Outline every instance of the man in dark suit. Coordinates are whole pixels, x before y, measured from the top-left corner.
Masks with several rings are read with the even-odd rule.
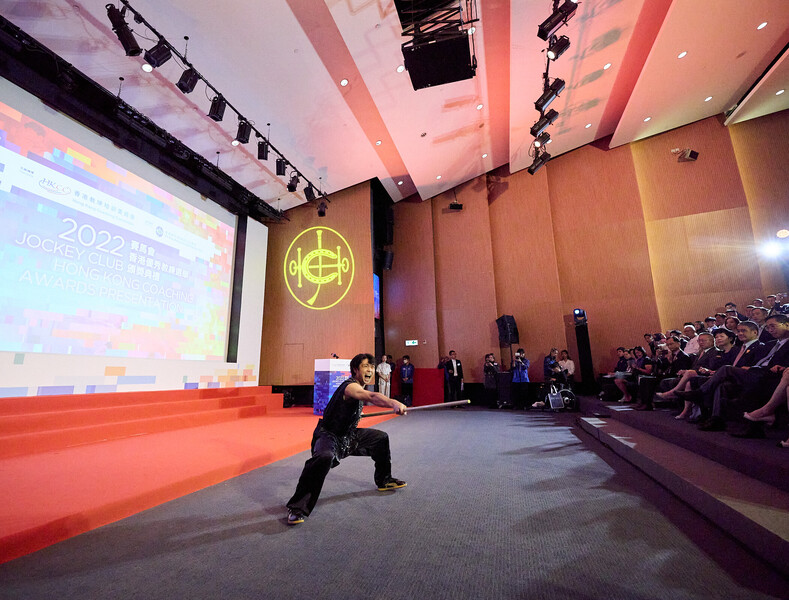
[[[746,410],[760,398],[770,396],[780,380],[782,373],[789,365],[789,318],[785,315],[773,315],[766,320],[765,328],[777,341],[769,347],[769,351],[749,367],[741,366],[725,366],[719,369],[699,390],[701,397],[696,396],[696,400],[700,399],[710,417],[700,425],[699,429],[705,431],[722,431],[726,429],[725,414],[727,407],[735,403],[742,404]]]
[[[759,328],[759,340],[764,343],[771,343],[774,339],[766,327],[766,320],[769,315],[768,309],[761,307],[754,307],[752,310],[752,321],[756,323]]]
[[[463,382],[463,370],[461,362],[457,357],[456,352],[452,349],[449,353],[449,359],[445,364],[445,368],[448,386],[448,402],[456,401],[460,399],[461,390]]]

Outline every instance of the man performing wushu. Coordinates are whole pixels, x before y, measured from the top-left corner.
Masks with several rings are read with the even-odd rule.
[[[352,377],[343,382],[332,396],[314,431],[311,445],[312,455],[306,462],[293,497],[287,502],[288,514],[287,521],[289,525],[296,525],[304,522],[305,518],[310,515],[318,499],[326,476],[330,469],[338,465],[340,460],[348,456],[370,456],[375,463],[374,480],[379,491],[388,491],[406,486],[406,482],[391,477],[391,458],[388,434],[382,431],[368,428],[356,429],[361,416],[364,402],[393,409],[392,412],[401,415],[407,413],[405,405],[382,394],[366,390],[365,386],[372,384],[375,374],[375,360],[372,355],[364,353],[355,356],[350,363]]]

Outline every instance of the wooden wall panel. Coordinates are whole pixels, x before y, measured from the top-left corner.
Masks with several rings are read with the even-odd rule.
[[[460,359],[464,361],[464,376],[468,382],[482,382],[482,367],[484,354],[498,350],[498,335],[495,321],[497,317],[486,178],[481,176],[459,187],[453,192],[442,194],[432,200],[435,261],[438,339],[439,352],[444,355],[451,349],[456,350]],[[464,205],[463,211],[450,211],[446,206],[455,198]]]
[[[509,176],[492,173],[488,179],[489,205],[497,310],[497,315],[512,314],[518,326],[521,346],[531,362],[530,380],[542,381],[542,359],[552,346],[567,348],[566,330],[563,323],[561,298],[546,173],[544,168],[533,176],[524,170]],[[501,351],[502,365],[510,366],[510,350],[505,346]]]
[[[731,126],[729,130],[749,210],[752,227],[757,246],[765,241],[773,239],[777,230],[781,228],[789,229],[789,109],[781,112]],[[775,260],[768,260],[760,256],[759,261],[763,294],[787,291],[787,282]]]
[[[563,313],[568,324],[573,308],[584,308],[589,318],[589,331],[595,371],[609,371],[617,346],[641,344],[645,331],[658,331],[659,324],[642,209],[630,150],[626,147],[606,151],[587,146],[555,159],[546,166],[547,173]],[[568,342],[574,347],[574,333],[568,325]]]
[[[653,277],[663,330],[676,327],[686,321],[702,318],[722,309],[726,301],[733,301],[742,307],[759,294],[761,284],[746,199],[728,129],[722,126],[717,118],[710,118],[631,145],[647,227]],[[700,152],[696,162],[680,163],[670,152],[673,147],[691,148]]]
[[[262,385],[313,384],[313,361],[317,358],[329,358],[332,351],[344,358],[363,352],[374,352],[374,317],[370,220],[370,184],[363,183],[332,195],[326,217],[319,219],[314,205],[303,205],[287,212],[289,221],[270,226],[264,314],[263,319],[260,381]],[[297,235],[304,230],[316,226],[330,227],[343,235],[352,249],[355,265],[353,282],[346,296],[334,307],[323,310],[315,310],[304,307],[292,297],[285,283],[283,266],[288,248]],[[303,352],[299,352],[299,345],[303,345]]]
[[[629,145],[632,151],[640,192],[643,199],[643,212],[646,221],[696,214],[745,206],[746,200],[728,131],[715,116]],[[674,148],[690,148],[699,152],[698,161],[680,163],[670,151]]]
[[[418,367],[434,367],[439,361],[432,214],[432,202],[413,203],[409,202],[400,202],[394,205],[394,243],[392,247],[394,254],[392,270],[384,272],[382,287],[382,300],[385,331],[386,351],[398,358],[407,353]],[[406,348],[404,342],[408,339],[419,339],[419,346]]]

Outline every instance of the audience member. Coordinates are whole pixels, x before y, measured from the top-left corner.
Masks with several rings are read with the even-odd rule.
[[[736,303],[731,302],[727,302],[725,305],[726,312],[728,315],[730,311],[734,311],[734,315],[741,321],[747,320],[745,315],[738,312]]]
[[[564,373],[568,383],[572,383],[574,380],[575,366],[574,361],[570,358],[568,350],[565,349],[560,352],[560,357],[558,363]]]
[[[485,357],[483,368],[484,380],[485,404],[491,408],[501,408],[498,398],[498,380],[500,369],[493,353],[488,353]]]
[[[512,405],[516,408],[525,408],[527,405],[528,381],[529,383],[528,370],[530,363],[523,348],[518,348],[515,354],[511,367],[512,376],[511,399]]]
[[[709,316],[704,319],[704,327],[705,331],[710,331],[715,328],[716,324],[716,320],[715,317]]]
[[[401,390],[402,403],[406,406],[411,406],[413,402],[413,382],[415,367],[410,361],[410,356],[405,354],[402,358],[402,363],[400,368]]]
[[[736,437],[755,437],[753,438],[765,437],[762,425],[765,423],[768,425],[773,425],[776,418],[775,414],[778,408],[785,403],[789,410],[789,368],[782,370],[781,380],[766,404],[753,411],[744,413],[744,419],[757,426],[747,431],[752,435],[740,435]],[[789,448],[789,439],[778,442],[778,446],[784,448]]]
[[[549,354],[545,356],[544,360],[543,369],[544,381],[547,383],[566,383],[566,378],[557,360],[558,354],[558,348],[551,348]]]
[[[687,342],[683,349],[686,354],[691,355],[696,355],[700,352],[699,339],[695,327],[691,322],[684,323],[683,333],[687,340]]]
[[[456,352],[452,349],[449,353],[449,359],[445,364],[448,386],[448,397],[450,402],[459,400],[461,395],[463,384],[463,370],[461,362],[457,357]]]
[[[756,323],[759,328],[759,340],[765,343],[773,341],[773,337],[766,328],[766,319],[770,316],[769,312],[765,307],[753,307],[752,314],[752,321]]]

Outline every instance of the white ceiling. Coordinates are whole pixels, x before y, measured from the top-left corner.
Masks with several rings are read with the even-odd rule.
[[[539,116],[533,104],[541,93],[545,43],[536,36],[537,26],[552,13],[552,0],[476,0],[479,17],[474,38],[478,68],[474,79],[414,91],[408,74],[395,71],[403,63],[401,26],[392,0],[170,0],[132,0],[131,5],[183,54],[185,36],[189,36],[187,57],[239,112],[266,134],[286,159],[329,194],[377,176],[395,201],[415,195],[424,200],[506,163],[513,173],[532,164],[530,127]],[[789,88],[789,59],[779,57],[789,41],[789,0],[587,0],[580,3],[575,16],[559,33],[570,37],[572,47],[550,67],[550,75],[566,80],[566,91],[551,104],[561,115],[548,130],[554,139],[547,149],[554,157],[604,137],[612,148],[733,109],[747,92],[747,98],[728,118],[726,125],[789,108],[789,92],[776,96],[777,90]],[[142,57],[127,57],[110,26],[103,0],[0,1],[0,14],[114,93],[123,77],[122,98],[275,207],[284,210],[305,202],[302,189],[288,194],[284,178],[275,177],[273,157],[259,162],[255,144],[231,147],[238,121],[229,109],[220,124],[206,117],[211,95],[202,82],[187,96],[174,87],[183,69],[174,58],[150,74],[141,71]],[[154,36],[126,15],[143,49],[153,46]]]

